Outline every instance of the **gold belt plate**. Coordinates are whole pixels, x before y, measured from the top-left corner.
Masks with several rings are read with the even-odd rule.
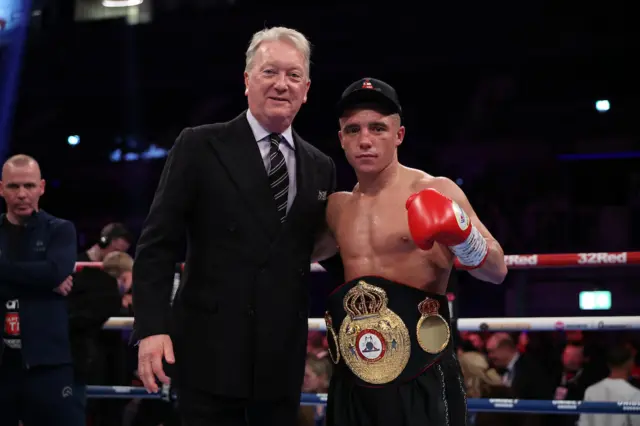
[[[449,342],[451,335],[449,324],[439,313],[440,303],[434,299],[427,297],[417,306],[422,317],[418,321],[416,330],[418,343],[425,352],[432,354],[438,354],[446,348]]]
[[[360,280],[357,285],[347,292],[343,300],[343,306],[347,314],[341,325],[339,333],[339,343],[340,353],[346,364],[357,377],[370,384],[384,384],[392,381],[400,375],[408,363],[411,351],[411,344],[408,330],[402,319],[387,307],[388,299],[386,292],[382,289]]]

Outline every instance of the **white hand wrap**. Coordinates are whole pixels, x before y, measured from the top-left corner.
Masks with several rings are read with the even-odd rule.
[[[473,226],[470,234],[463,243],[450,247],[450,249],[457,258],[461,264],[467,267],[476,267],[482,263],[487,255],[488,251],[488,247],[485,238],[480,233],[475,226]]]

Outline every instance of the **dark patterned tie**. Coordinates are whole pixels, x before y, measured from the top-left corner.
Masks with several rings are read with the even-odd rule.
[[[270,185],[281,223],[285,222],[287,204],[288,200],[289,180],[287,166],[283,155],[279,148],[279,144],[281,140],[281,136],[274,133],[269,136],[270,142],[270,150],[269,157],[270,165],[268,177]]]

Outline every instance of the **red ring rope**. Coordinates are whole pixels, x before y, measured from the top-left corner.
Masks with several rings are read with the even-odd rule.
[[[591,253],[572,253],[548,254],[505,255],[506,266],[510,269],[532,269],[554,267],[596,267],[607,266],[636,265],[640,264],[640,252],[595,252]],[[102,267],[102,262],[77,262],[75,269],[76,272],[85,267]]]

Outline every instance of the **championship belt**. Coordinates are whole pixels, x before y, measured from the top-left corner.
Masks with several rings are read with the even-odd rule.
[[[443,351],[447,346],[449,342],[451,334],[450,328],[448,322],[439,314],[440,302],[434,299],[427,297],[417,306],[422,318],[418,319],[416,332],[418,343],[425,352],[432,354],[437,354]]]
[[[342,322],[339,333],[339,351],[346,364],[357,377],[370,384],[384,384],[392,381],[400,375],[406,366],[410,356],[411,348],[410,338],[408,330],[402,319],[387,307],[388,299],[386,292],[381,288],[360,281],[347,292],[343,300],[343,306],[347,315]]]

